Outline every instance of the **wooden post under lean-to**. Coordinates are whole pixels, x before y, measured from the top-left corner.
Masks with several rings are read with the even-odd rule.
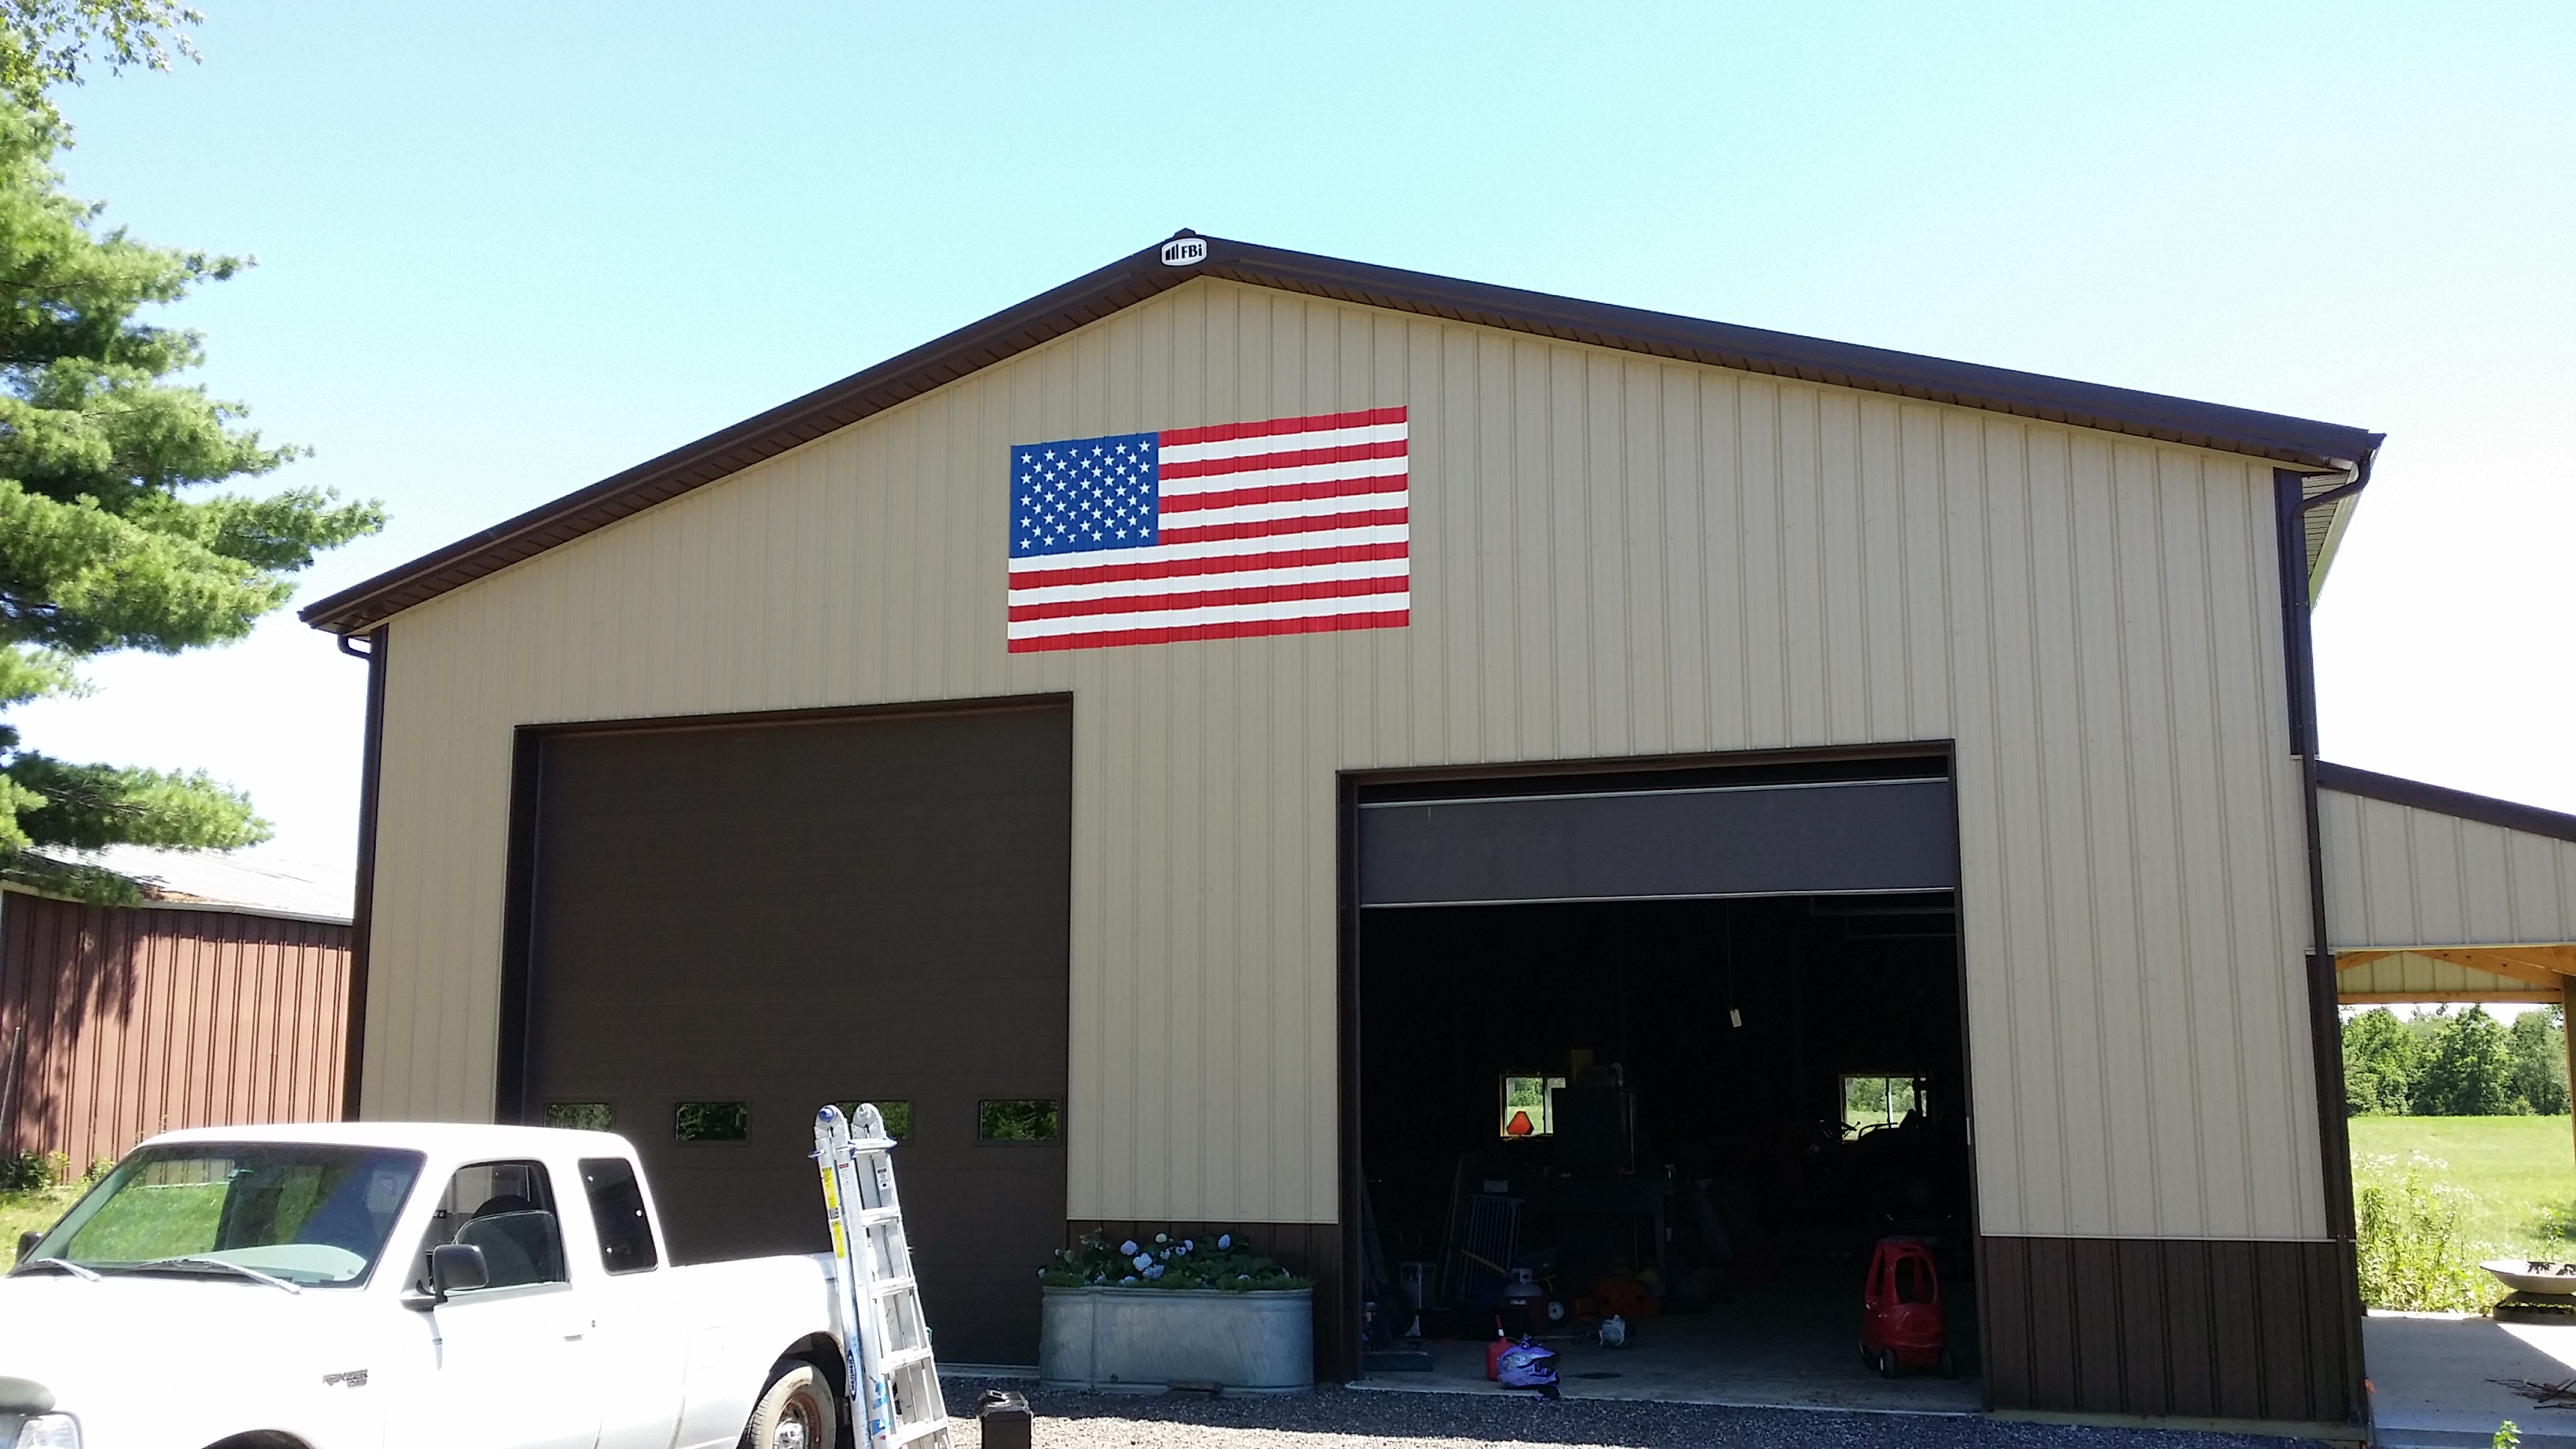
[[[2576,1133],[2576,977],[2561,976],[2560,991],[2562,1010],[2562,1033],[2567,1050],[2570,1099],[2571,1131]],[[2571,1141],[2571,1150],[2576,1150],[2576,1141]]]

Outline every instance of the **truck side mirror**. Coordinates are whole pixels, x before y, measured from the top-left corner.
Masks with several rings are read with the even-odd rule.
[[[433,1247],[430,1260],[430,1281],[435,1298],[443,1302],[450,1293],[484,1288],[489,1282],[489,1268],[481,1248],[468,1244],[449,1243]]]
[[[22,1231],[17,1240],[15,1262],[25,1262],[41,1242],[46,1233],[38,1228]]]

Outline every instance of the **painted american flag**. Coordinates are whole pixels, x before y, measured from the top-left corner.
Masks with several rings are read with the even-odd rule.
[[[1393,408],[1022,445],[1012,448],[1007,643],[1012,653],[1203,639],[1404,626],[1409,616],[1407,409]]]

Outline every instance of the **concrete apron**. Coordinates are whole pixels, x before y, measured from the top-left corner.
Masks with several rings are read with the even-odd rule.
[[[2576,1449],[2576,1408],[2545,1408],[2493,1380],[2512,1380],[2554,1384],[2576,1379],[2576,1326],[2510,1324],[2446,1314],[2407,1314],[2372,1311],[2364,1322],[2364,1335],[2377,1442],[2395,1449],[2488,1449],[2502,1420],[2516,1423],[2524,1449]]]

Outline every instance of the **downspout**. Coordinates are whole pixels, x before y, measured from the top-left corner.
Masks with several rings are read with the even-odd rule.
[[[2293,753],[2298,763],[2305,819],[2311,948],[2305,957],[2327,1225],[2335,1250],[2338,1298],[2345,1307],[2338,1326],[2343,1352],[2347,1421],[2358,1425],[2370,1422],[2357,1268],[2349,1138],[2346,1120],[2335,965],[2328,934],[2317,774],[2318,736],[2312,635],[2313,589],[2306,557],[2306,516],[2311,510],[2356,496],[2367,484],[2372,458],[2366,455],[2353,468],[2349,481],[2309,497],[2304,483],[2316,473],[2288,468],[2274,469],[2287,688]]]
[[[367,649],[353,648],[349,636],[338,637],[340,651],[367,662],[368,671],[357,850],[344,1033],[344,1071],[341,1119],[360,1121],[371,946],[372,910],[390,626],[380,625],[367,635]]]

